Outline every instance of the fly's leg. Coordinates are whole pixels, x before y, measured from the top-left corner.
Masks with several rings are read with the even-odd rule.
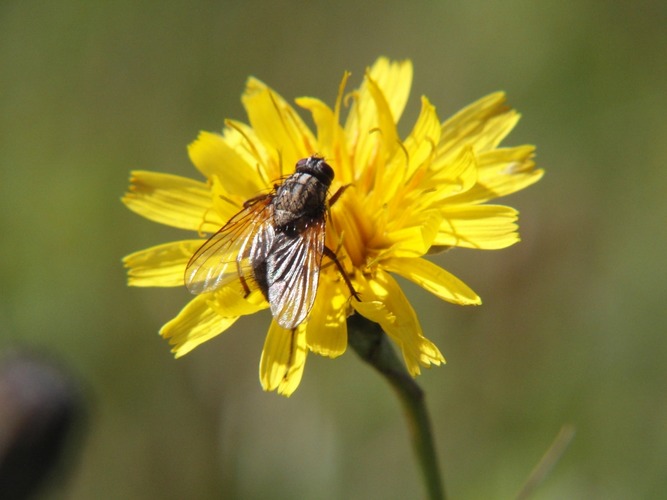
[[[237,270],[237,274],[239,278],[242,287],[244,291],[244,297],[243,295],[244,300],[246,298],[250,295],[251,291],[243,274],[241,270],[241,264],[240,259],[237,259],[236,262]]]
[[[361,301],[360,297],[354,288],[347,274],[339,260],[335,252],[326,246],[324,246],[323,252],[329,259],[333,261],[344,280],[351,294],[357,301]],[[353,184],[347,184],[340,187],[331,197],[328,204],[330,207],[337,201],[347,188],[351,187]]]
[[[351,294],[357,301],[361,301],[360,297],[354,288],[346,272],[342,266],[335,252],[333,252],[329,247],[324,246],[323,252],[327,257],[333,261],[344,280]]]
[[[346,189],[352,186],[352,184],[347,184],[345,185],[340,187],[329,200],[329,206],[332,206],[340,197]]]

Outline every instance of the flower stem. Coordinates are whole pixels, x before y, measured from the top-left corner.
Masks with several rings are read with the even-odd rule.
[[[397,356],[380,326],[356,313],[348,319],[348,343],[362,359],[384,376],[397,393],[402,404],[410,429],[413,447],[420,465],[423,477],[430,499],[435,500],[445,500],[445,495],[437,458],[423,391],[415,382]]]

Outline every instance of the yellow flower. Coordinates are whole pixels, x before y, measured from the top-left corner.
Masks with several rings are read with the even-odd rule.
[[[533,146],[497,147],[518,121],[519,115],[505,105],[505,94],[498,92],[482,98],[441,124],[434,107],[424,96],[421,101],[421,112],[410,134],[401,140],[396,127],[407,100],[412,80],[411,61],[393,62],[381,57],[366,73],[360,88],[345,96],[345,88],[349,74],[344,75],[333,110],[317,98],[297,98],[296,104],[311,113],[316,129],[313,133],[292,106],[262,82],[250,77],[242,98],[250,124],[228,120],[222,134],[203,132],[189,147],[190,160],[206,179],[205,183],[173,175],[138,171],[132,173],[130,190],[122,200],[130,209],[151,220],[202,234],[217,232],[250,199],[271,190],[278,179],[292,173],[297,161],[315,154],[323,156],[336,173],[329,193],[350,185],[329,210],[325,245],[335,251],[360,299],[353,299],[339,271],[324,258],[316,298],[307,320],[291,331],[271,322],[259,365],[262,388],[290,396],[301,380],[308,350],[332,358],[342,355],[347,345],[346,318],[356,312],[379,324],[400,349],[409,372],[416,377],[421,368],[445,362],[438,348],[424,336],[415,312],[392,275],[401,275],[446,301],[464,305],[481,304],[480,298],[458,278],[424,258],[427,253],[451,247],[498,249],[517,243],[516,209],[485,202],[521,190],[539,180],[543,172],[534,168]],[[269,307],[262,294],[253,292],[246,298],[236,287],[224,286],[214,292],[198,295],[159,332],[171,343],[178,358],[205,341],[227,330],[239,317]],[[198,238],[164,244],[131,254],[124,259],[131,286],[183,286],[185,265],[205,240]],[[341,125],[341,109],[350,103],[346,121]]]

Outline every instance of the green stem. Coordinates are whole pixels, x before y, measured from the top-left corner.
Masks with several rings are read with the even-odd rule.
[[[429,498],[433,500],[444,500],[445,496],[437,459],[428,413],[426,407],[424,393],[407,371],[405,367],[396,354],[380,326],[359,315],[355,314],[348,319],[348,343],[364,361],[368,363],[387,379],[398,395],[409,423],[413,447],[418,459],[425,484],[429,494]]]

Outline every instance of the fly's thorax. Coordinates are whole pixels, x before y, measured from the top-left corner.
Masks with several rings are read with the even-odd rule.
[[[292,226],[295,231],[305,229],[311,221],[323,219],[326,211],[326,200],[328,187],[315,176],[304,172],[297,172],[289,177],[278,189],[272,203],[274,210],[274,222],[277,230],[285,229]]]

